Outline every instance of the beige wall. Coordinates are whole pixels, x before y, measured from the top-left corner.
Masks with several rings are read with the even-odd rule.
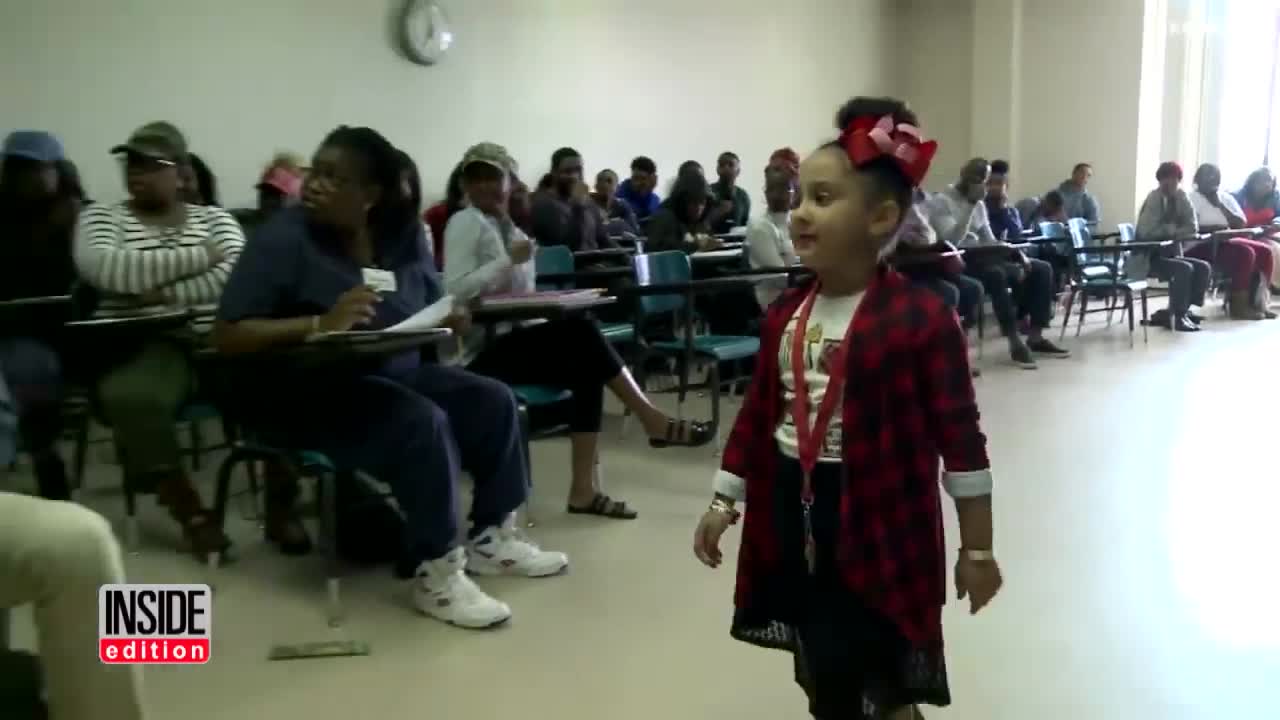
[[[1146,0],[910,0],[903,25],[925,29],[909,41],[913,49],[924,48],[905,79],[904,93],[922,113],[925,126],[947,146],[928,183],[935,189],[952,181],[961,163],[970,156],[1003,157],[1013,163],[1014,196],[1042,194],[1066,178],[1076,161],[1095,164],[1094,190],[1103,206],[1104,224],[1131,220],[1136,208],[1139,93],[1141,88],[1145,10]]]
[[[507,144],[531,180],[544,172],[552,149],[570,143],[583,152],[589,169],[625,168],[634,154],[651,154],[667,177],[688,157],[710,166],[721,149],[735,149],[743,158],[745,184],[754,192],[770,151],[785,144],[804,150],[835,133],[831,121],[838,106],[852,94],[890,92],[898,0],[794,0],[784,5],[768,0],[559,0],[442,0],[454,22],[458,44],[443,64],[428,69],[409,64],[388,47],[388,16],[394,1],[356,2],[352,0],[110,0],[39,0],[0,26],[0,132],[24,127],[50,129],[62,138],[96,197],[120,197],[118,173],[106,151],[140,123],[167,118],[184,128],[195,150],[213,164],[227,205],[248,202],[260,166],[279,148],[310,154],[326,131],[341,123],[373,125],[411,153],[422,167],[428,195],[439,195],[449,170],[469,144],[487,139]]]

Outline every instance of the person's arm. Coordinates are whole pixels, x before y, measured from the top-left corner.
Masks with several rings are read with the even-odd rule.
[[[572,217],[568,224],[562,222],[562,215],[555,202],[540,197],[535,201],[532,209],[530,222],[533,236],[540,245],[546,247],[560,245],[567,245],[572,250],[577,250],[575,241],[571,232],[573,228],[566,226],[572,224]],[[446,248],[448,247],[448,232],[446,228]],[[449,254],[446,249],[446,262]]]
[[[240,224],[227,212],[219,208],[210,208],[210,241],[218,247],[223,258],[210,269],[200,274],[160,288],[160,293],[167,304],[185,307],[214,303],[218,301],[231,272],[245,245],[245,238]]]
[[[483,295],[504,291],[510,287],[514,266],[502,245],[500,236],[474,212],[461,212],[454,215],[446,228],[445,241],[445,289],[461,302],[465,303]]]
[[[1168,239],[1167,230],[1164,226],[1160,198],[1153,192],[1146,199],[1141,207],[1136,225],[1135,232],[1137,239],[1143,241],[1159,241]]]
[[[929,224],[933,229],[939,241],[948,242],[958,247],[967,246],[968,224],[959,222],[955,216],[950,202],[941,192],[927,199],[925,206]]]
[[[524,263],[513,266],[510,283],[510,291],[516,293],[531,293],[536,291],[536,260],[532,257]],[[512,243],[519,242],[530,242],[529,238],[517,227],[512,225],[510,229]]]
[[[971,220],[972,227],[971,232],[977,235],[979,245],[997,245],[1000,241],[995,236],[991,226],[989,217],[985,202],[980,201],[975,204]]]
[[[751,268],[771,268],[784,267],[790,264],[783,256],[776,241],[775,232],[771,225],[763,221],[758,221],[749,227],[745,241],[748,261]]]
[[[115,212],[108,206],[90,205],[80,216],[76,233],[73,256],[78,273],[89,284],[98,289],[126,295],[140,295],[177,281],[206,271],[213,265],[209,250],[203,247],[158,248],[145,251],[126,249],[122,229],[117,225]]]
[[[756,364],[743,403],[733,423],[723,451],[721,466],[714,477],[712,487],[715,498],[722,500],[731,506],[747,500],[747,480],[754,448],[773,443],[772,434],[775,428],[774,419],[765,416],[765,408],[769,406],[767,394],[771,385],[767,373],[778,372],[778,363],[761,358]],[[767,311],[761,330],[762,339],[767,334],[780,334],[780,327],[790,319],[780,317],[782,312],[776,304]]]
[[[738,187],[736,191],[741,205],[736,209],[738,210],[735,225],[738,226],[745,226],[749,223],[751,211],[751,202],[750,195],[745,191]]]
[[[1006,209],[1007,222],[1010,235],[1010,240],[1016,242],[1020,239],[1025,229],[1022,220],[1020,212],[1016,207],[1010,207]]]
[[[1219,196],[1221,209],[1226,217],[1230,228],[1242,228],[1248,223],[1244,212],[1233,195],[1221,191]]]
[[[1186,237],[1198,233],[1198,220],[1196,212],[1186,192],[1180,192],[1177,200],[1178,208],[1175,232],[1175,237]]]
[[[623,222],[626,227],[626,231],[636,235],[640,234],[639,222],[635,211],[627,202],[617,201],[617,206],[619,209],[619,213]],[[617,246],[617,243],[611,243],[612,246]]]
[[[268,221],[244,247],[239,259],[231,271],[221,296],[212,336],[213,345],[220,353],[232,355],[258,352],[275,347],[303,342],[316,328],[316,319],[312,316],[288,318],[274,318],[281,308],[289,305],[296,287],[298,243],[306,240],[296,235],[300,228],[278,221]]]
[[[660,210],[652,216],[647,232],[646,251],[651,252],[678,250],[684,252],[689,252],[690,248],[684,239],[685,231],[672,212],[665,210]]]
[[[1083,193],[1083,216],[1086,221],[1091,223],[1095,223],[1099,222],[1100,216],[1100,206],[1095,197],[1090,193]]]
[[[993,482],[971,376],[965,335],[953,314],[937,313],[922,346],[913,355],[917,363],[917,375],[922,391],[919,395],[927,402],[926,423],[927,431],[943,462],[942,486],[954,500],[959,521],[962,548],[966,550],[993,550],[992,509],[991,499]]]

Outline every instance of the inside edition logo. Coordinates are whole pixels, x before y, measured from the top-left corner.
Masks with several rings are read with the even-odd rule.
[[[99,592],[99,659],[106,664],[203,664],[209,662],[212,627],[212,594],[209,585],[145,584],[111,584],[101,586]]]

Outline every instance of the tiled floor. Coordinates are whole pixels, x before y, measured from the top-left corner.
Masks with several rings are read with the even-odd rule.
[[[1129,349],[1123,330],[1089,325],[1071,360],[1048,362],[1035,374],[1004,366],[998,340],[989,341],[979,392],[997,478],[997,545],[1008,585],[985,614],[973,619],[953,604],[945,612],[954,707],[925,714],[950,720],[1214,719],[1279,716],[1266,691],[1280,678],[1280,575],[1275,561],[1280,552],[1280,442],[1273,421],[1280,384],[1280,322],[1243,325],[1218,320],[1197,337],[1152,332],[1150,345]],[[690,554],[691,529],[706,503],[714,459],[709,451],[649,451],[635,433],[620,441],[614,425],[604,463],[611,488],[643,511],[633,524],[587,520],[560,513],[567,449],[561,440],[536,444],[538,540],[572,554],[572,574],[547,580],[485,582],[517,611],[506,629],[478,634],[449,628],[411,613],[401,586],[384,571],[359,572],[346,583],[351,618],[346,633],[373,643],[371,657],[274,663],[264,660],[269,644],[330,638],[322,618],[322,570],[317,559],[289,563],[258,542],[248,522],[234,528],[244,558],[220,575],[215,618],[215,660],[207,667],[158,669],[148,673],[148,691],[159,718],[304,718],[405,717],[473,719],[505,717],[772,720],[806,717],[786,657],[735,643],[727,637],[733,570],[707,571]],[[151,581],[199,581],[201,568],[166,548],[173,531],[152,508],[142,553],[129,562],[133,579]],[[120,513],[111,466],[97,465],[88,502],[115,519]],[[27,616],[18,615],[18,643],[33,642]]]

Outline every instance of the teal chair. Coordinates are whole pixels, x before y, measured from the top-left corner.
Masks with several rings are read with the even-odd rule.
[[[694,362],[705,362],[710,368],[709,384],[712,397],[712,424],[718,435],[720,426],[720,401],[722,385],[738,378],[720,378],[720,364],[736,363],[756,356],[761,348],[759,338],[750,336],[699,334],[694,331],[692,292],[674,293],[639,296],[638,313],[640,321],[665,317],[676,318],[675,328],[682,330],[682,336],[672,340],[658,340],[647,343],[647,356],[656,354],[672,358],[676,361],[679,373],[678,403],[682,407],[689,389],[689,373]],[[679,250],[636,255],[633,259],[638,286],[687,284],[692,281],[692,270],[688,256]]]
[[[554,274],[561,275],[575,273],[575,260],[572,252],[567,246],[549,246],[537,248],[535,259],[536,273],[540,276],[546,274]],[[630,323],[600,323],[599,328],[606,339],[612,344],[618,345],[634,342],[636,335],[634,325]],[[538,282],[538,290],[568,290],[573,288],[564,283],[548,283]]]
[[[1148,284],[1145,278],[1130,278],[1125,271],[1126,252],[1119,249],[1122,245],[1133,241],[1133,225],[1119,226],[1118,242],[1113,253],[1081,252],[1081,250],[1094,245],[1091,232],[1083,219],[1073,218],[1066,226],[1073,250],[1072,273],[1069,278],[1068,295],[1060,337],[1064,337],[1076,297],[1080,298],[1076,335],[1080,335],[1085,315],[1091,312],[1107,312],[1107,323],[1109,327],[1117,297],[1123,298],[1122,312],[1128,318],[1130,346],[1132,346],[1135,326],[1135,297],[1141,297],[1144,340],[1146,342]],[[1090,311],[1087,306],[1091,297],[1100,297],[1106,300],[1106,307]],[[1108,256],[1116,258],[1108,261]]]

